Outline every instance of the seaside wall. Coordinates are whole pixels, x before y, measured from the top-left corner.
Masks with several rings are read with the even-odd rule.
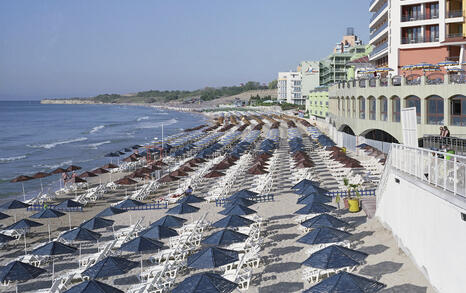
[[[466,222],[462,217],[462,213],[466,213],[466,202],[464,198],[457,197],[439,188],[423,183],[411,176],[391,168],[387,167],[383,184],[380,191],[377,195],[377,207],[376,216],[387,229],[391,230],[401,249],[413,260],[429,281],[439,292],[452,293],[460,293],[465,292],[464,277],[466,258],[465,248],[466,244]]]

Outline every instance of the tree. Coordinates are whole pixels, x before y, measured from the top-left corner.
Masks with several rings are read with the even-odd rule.
[[[268,88],[271,89],[276,89],[277,87],[278,81],[276,80],[274,80],[268,83]]]

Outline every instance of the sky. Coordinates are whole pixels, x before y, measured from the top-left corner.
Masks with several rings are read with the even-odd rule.
[[[277,72],[295,69],[299,62],[305,60],[318,60],[329,55],[348,27],[354,27],[357,34],[367,43],[369,15],[367,0],[334,0],[330,1],[308,0],[279,1],[275,0],[132,0],[0,0],[0,99],[9,100],[92,96],[104,93],[127,93],[153,89],[168,90],[180,89],[190,90],[211,86],[237,85],[247,81],[269,82],[277,77]]]

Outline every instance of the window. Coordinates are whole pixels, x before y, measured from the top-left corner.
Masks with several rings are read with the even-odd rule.
[[[451,124],[457,126],[466,126],[466,96],[462,95],[457,95],[459,96],[454,96],[451,100]]]
[[[374,97],[370,97],[369,99],[368,97],[369,109],[369,119],[372,120],[376,120],[376,101]]]
[[[393,122],[400,122],[400,115],[401,107],[400,98],[396,97],[393,97],[392,100],[392,118]]]
[[[428,98],[427,99],[427,124],[443,125],[444,123],[444,101],[442,97],[438,96],[432,96]]]
[[[418,124],[422,123],[421,122],[421,113],[420,100],[418,97],[414,96],[410,96],[406,98],[406,106],[407,108],[412,107],[416,107],[417,123]]]
[[[387,121],[387,111],[388,105],[387,98],[385,97],[381,97],[380,100],[380,119],[383,121]]]
[[[359,99],[359,118],[361,119],[365,119],[365,98],[361,97]]]

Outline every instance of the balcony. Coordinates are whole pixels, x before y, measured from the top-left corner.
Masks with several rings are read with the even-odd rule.
[[[386,42],[374,48],[375,49],[371,52],[370,57],[372,57],[376,55],[385,49],[388,48],[388,42]]]
[[[464,15],[464,14],[463,10],[449,10],[447,14],[447,18],[454,18],[463,17]]]
[[[372,23],[372,21],[376,19],[381,13],[382,12],[388,7],[388,2],[386,2],[378,11],[374,13],[370,20],[370,23]]]
[[[388,27],[388,22],[385,22],[382,26],[375,30],[376,31],[371,32],[370,36],[370,40],[371,40],[375,37],[381,32]]]
[[[421,36],[420,37],[408,38],[402,38],[401,43],[404,44],[412,44],[425,43],[434,42],[438,42],[439,40],[438,36],[433,37],[429,38]]]
[[[439,17],[438,13],[433,13],[427,14],[419,13],[415,15],[404,15],[401,17],[401,21],[404,22],[416,21],[421,20],[436,19],[440,18]]]

